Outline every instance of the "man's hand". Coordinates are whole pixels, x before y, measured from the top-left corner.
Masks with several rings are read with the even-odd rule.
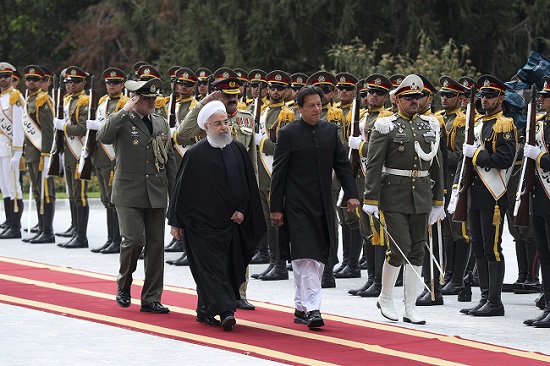
[[[283,213],[281,212],[271,212],[270,214],[270,218],[273,223],[278,227],[281,227],[283,224]]]
[[[139,101],[140,97],[138,94],[133,94],[129,100],[126,103],[123,108],[124,110],[125,111],[129,113],[134,107],[137,103]]]
[[[458,189],[453,187],[451,195],[449,202],[449,204],[447,207],[447,212],[452,215],[454,214],[456,208],[458,196]]]
[[[463,147],[463,152],[464,156],[471,158],[475,153],[477,149],[477,147],[473,145],[468,144],[464,144]]]
[[[66,123],[66,120],[64,119],[60,119],[54,118],[54,127],[58,130],[64,130],[64,127]]]
[[[529,144],[525,144],[524,149],[524,156],[525,156],[536,161],[541,152],[543,152],[543,150],[538,146],[531,145]]]
[[[362,138],[360,136],[354,137],[355,136],[350,136],[348,140],[348,144],[351,149],[359,150],[360,144],[362,142]]]
[[[379,210],[377,205],[365,204],[363,204],[362,209],[362,210],[370,216],[374,216],[373,215],[377,218],[379,217]]]
[[[177,227],[171,226],[171,228],[170,232],[173,237],[177,240],[181,240],[183,233],[183,228],[179,228]]]
[[[261,134],[257,133],[255,135],[255,142],[258,147],[259,147],[263,138]]]
[[[97,120],[88,120],[87,119],[86,124],[87,129],[91,130],[95,130],[97,131],[101,127],[101,123]]]
[[[238,211],[235,211],[231,217],[231,219],[234,223],[238,224],[241,224],[244,220],[244,214]]]
[[[43,169],[42,174],[43,178],[49,178],[48,173],[50,161],[50,156],[44,156],[43,159]]]
[[[216,91],[215,91],[206,96],[205,98],[200,101],[200,105],[201,103],[203,107],[204,106],[208,103],[215,100],[220,100],[222,95],[221,96],[222,92],[218,90]]]
[[[10,166],[12,171],[14,172],[18,172],[19,170],[20,162],[22,154],[22,150],[14,150],[13,155],[10,162]]]
[[[439,220],[443,220],[446,216],[445,217],[444,205],[432,205],[432,208],[429,217],[429,225],[433,225],[434,224]]]
[[[357,199],[349,199],[347,202],[347,208],[348,212],[352,212],[357,208],[360,206],[360,201]]]

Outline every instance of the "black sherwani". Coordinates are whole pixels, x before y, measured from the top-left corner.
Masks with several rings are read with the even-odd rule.
[[[202,140],[187,151],[183,158],[178,171],[175,188],[168,212],[168,224],[184,229],[186,248],[191,270],[197,286],[198,298],[197,312],[202,315],[214,316],[235,309],[239,287],[245,280],[245,271],[254,253],[256,246],[266,231],[254,169],[247,151],[241,143],[234,141],[223,149],[212,147],[207,140]],[[240,225],[233,222],[230,217],[236,210],[244,214],[244,220]],[[227,163],[225,154],[232,154],[232,164]],[[228,171],[227,165],[234,165]]]
[[[286,126],[280,130],[274,156],[271,190],[270,212],[284,212],[284,225],[279,229],[283,237],[288,235],[290,239],[290,249],[281,247],[281,258],[294,260],[303,258],[314,259],[325,263],[337,263],[337,247],[334,217],[334,207],[332,201],[332,173],[334,169],[348,199],[354,198],[359,199],[350,163],[339,137],[337,125],[321,120],[314,127],[300,120]],[[284,244],[280,239],[280,245]]]

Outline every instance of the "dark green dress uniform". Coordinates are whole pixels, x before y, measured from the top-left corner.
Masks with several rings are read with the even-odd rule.
[[[160,302],[163,288],[164,246],[165,216],[168,196],[172,193],[175,180],[176,169],[173,150],[171,145],[170,130],[166,119],[155,114],[149,116],[152,127],[152,132],[135,110],[128,113],[124,109],[112,114],[98,132],[97,137],[100,142],[114,145],[116,156],[116,164],[111,201],[116,207],[118,214],[121,234],[123,238],[121,245],[119,274],[117,280],[119,290],[129,291],[139,255],[144,247],[145,271],[145,280],[141,295],[142,306],[149,303]]]
[[[27,112],[28,116],[40,130],[42,135],[41,146],[35,146],[27,136],[25,139],[25,147],[24,149],[25,159],[33,188],[33,196],[35,200],[39,221],[38,232],[36,236],[28,240],[31,243],[51,243],[55,242],[55,238],[52,225],[55,211],[55,189],[53,177],[43,178],[43,171],[49,167],[44,166],[44,157],[49,156],[52,147],[54,132],[53,119],[54,115],[53,102],[50,96],[45,92],[38,90],[37,92],[29,94],[26,101]]]

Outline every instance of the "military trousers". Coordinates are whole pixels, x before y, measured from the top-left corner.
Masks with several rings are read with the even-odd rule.
[[[65,159],[64,169],[66,174],[64,174],[68,190],[69,201],[74,204],[78,206],[88,206],[88,202],[87,189],[88,182],[77,178],[77,164],[67,163],[67,159]]]
[[[27,162],[27,167],[32,185],[32,190],[33,198],[40,203],[41,199],[41,195],[42,185],[44,184],[44,198],[45,203],[51,203],[55,202],[56,195],[55,194],[55,189],[53,177],[49,177],[43,180],[45,181],[42,184],[42,172],[39,169],[39,161],[31,162],[32,163]],[[44,169],[48,169],[45,166]]]
[[[503,219],[505,214],[505,210],[500,210],[500,223],[498,227],[493,224],[494,208],[480,210],[470,209],[468,213],[472,238],[472,248],[475,258],[481,258],[485,257],[487,261],[504,261],[502,249],[502,241]]]
[[[382,222],[386,225],[388,236],[387,240],[388,246],[386,253],[386,261],[394,267],[399,267],[407,262],[404,257],[405,256],[413,266],[422,266],[424,255],[424,247],[426,242],[428,225],[428,219],[429,213],[421,214],[408,214],[384,211],[380,213]]]
[[[97,166],[95,168],[95,172],[98,179],[98,183],[100,188],[100,195],[101,201],[106,208],[113,207],[115,206],[111,203],[112,183],[111,174],[114,174],[114,168],[115,162],[113,161],[111,165]]]

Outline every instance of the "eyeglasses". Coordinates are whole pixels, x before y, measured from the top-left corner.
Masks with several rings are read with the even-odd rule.
[[[453,92],[440,92],[440,96],[443,98],[444,97],[448,99],[451,99],[457,97],[458,94]]]
[[[367,92],[372,95],[382,96],[386,95],[386,92],[381,90],[373,89],[368,89]]]
[[[65,81],[66,83],[79,84],[83,82],[83,80],[81,79],[70,79]]]
[[[26,77],[26,80],[32,82],[37,82],[41,80],[41,78],[36,76],[30,76]]]
[[[258,88],[259,84],[258,82],[251,82],[250,85],[251,88]]]
[[[152,101],[156,100],[157,96],[150,96],[140,95],[140,99],[142,99],[146,101]]]
[[[122,83],[122,80],[106,80],[106,84],[109,85],[118,85]]]
[[[195,83],[187,81],[177,81],[176,83],[180,85],[182,85],[186,87],[192,87],[196,84]]]
[[[226,119],[222,121],[219,121],[209,122],[216,127],[221,127],[223,125],[227,126],[230,125],[231,122],[229,118]]]
[[[269,88],[269,90],[273,91],[277,90],[278,91],[282,91],[287,89],[287,86],[283,85],[270,85]]]
[[[299,91],[304,87],[301,85],[292,85],[291,88],[294,91]]]
[[[422,92],[421,97],[421,98],[428,97],[429,97],[431,93],[426,92]]]
[[[550,98],[550,94],[545,92],[544,93],[540,93],[537,95],[541,98]]]
[[[480,94],[479,92],[479,96],[480,100],[481,98],[492,99],[496,98],[499,94],[500,93],[492,92],[481,92]]]
[[[344,91],[353,91],[355,87],[352,85],[339,85],[337,86],[338,90],[342,91],[346,90]]]
[[[334,91],[332,90],[334,90],[332,86],[323,86],[325,87],[321,87],[321,89],[324,95],[325,94],[329,94],[330,93]]]
[[[204,79],[202,80],[198,80],[197,84],[200,85],[206,85],[208,84],[208,80]]]
[[[12,74],[8,73],[2,73],[4,74],[0,74],[0,78],[11,78],[12,76]]]
[[[411,95],[400,96],[401,99],[405,99],[407,101],[418,100],[422,98],[422,94],[409,94]]]

